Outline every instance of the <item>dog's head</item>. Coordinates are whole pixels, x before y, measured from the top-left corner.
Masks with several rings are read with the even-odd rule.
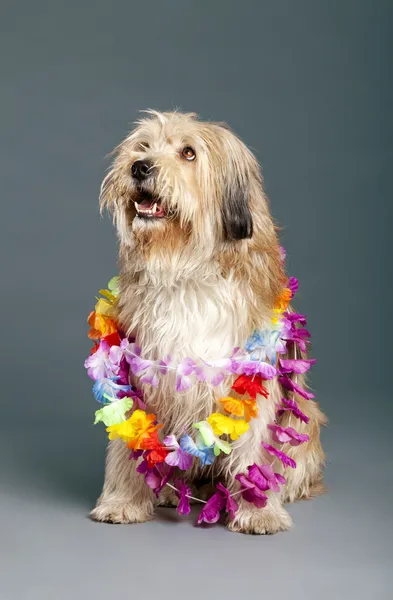
[[[255,227],[253,216],[256,211],[260,217],[268,213],[258,165],[253,155],[241,141],[224,124],[199,122],[194,114],[148,112],[147,117],[140,120],[134,130],[115,150],[116,156],[112,168],[103,182],[101,192],[101,205],[113,210],[121,242],[130,245],[137,239],[147,242],[167,240],[171,238],[173,243],[193,240],[215,249],[222,242],[235,242],[239,240],[252,238]]]

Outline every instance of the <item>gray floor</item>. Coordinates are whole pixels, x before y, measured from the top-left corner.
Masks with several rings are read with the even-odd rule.
[[[328,466],[325,472],[330,494],[309,502],[301,502],[288,507],[296,523],[292,531],[270,537],[245,536],[228,532],[224,526],[194,527],[195,513],[188,518],[179,517],[173,509],[158,509],[156,521],[141,525],[121,526],[92,523],[86,516],[100,489],[103,465],[104,433],[101,429],[70,425],[68,432],[64,422],[55,429],[37,425],[33,422],[9,428],[1,434],[1,456],[5,471],[2,475],[1,498],[1,564],[3,572],[0,585],[0,600],[60,600],[74,598],[106,599],[110,597],[171,598],[183,595],[188,598],[266,598],[267,594],[290,599],[329,598],[387,599],[392,597],[389,591],[392,541],[392,490],[388,440],[364,430],[345,431],[336,423],[324,432],[324,443],[328,453]],[[85,440],[83,447],[77,440]]]

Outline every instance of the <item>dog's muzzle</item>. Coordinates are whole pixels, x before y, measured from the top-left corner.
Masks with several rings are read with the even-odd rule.
[[[137,160],[132,164],[131,169],[131,174],[134,179],[140,182],[145,180],[149,177],[152,176],[155,169],[153,163],[147,160]]]

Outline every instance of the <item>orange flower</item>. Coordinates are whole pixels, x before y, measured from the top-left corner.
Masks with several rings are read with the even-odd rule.
[[[277,297],[275,305],[273,309],[275,313],[281,313],[285,311],[288,307],[290,301],[292,297],[292,293],[290,289],[288,288],[284,288],[279,296]]]
[[[139,450],[148,448],[151,438],[155,441],[155,434],[158,429],[162,427],[162,424],[155,425],[153,424],[156,420],[156,416],[153,414],[146,415],[146,414],[136,421],[135,426],[136,424],[135,437],[128,441],[128,447],[134,450]],[[138,413],[136,410],[133,414]],[[145,411],[138,411],[143,413]]]
[[[101,338],[112,334],[117,332],[117,325],[115,321],[111,318],[107,316],[99,314],[94,311],[92,311],[89,315],[87,322],[91,327],[88,333],[88,337],[93,340]]]
[[[242,399],[238,399],[230,397],[224,397],[219,400],[224,407],[225,411],[233,415],[241,417],[245,417],[247,422],[252,418],[256,417],[258,413],[258,408],[254,399],[248,398]]]

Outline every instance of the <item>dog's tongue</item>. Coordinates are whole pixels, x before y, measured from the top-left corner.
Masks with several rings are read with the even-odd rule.
[[[152,208],[154,204],[154,200],[149,199],[145,198],[147,199],[143,199],[143,201],[138,203],[139,207],[143,208],[144,209],[150,209]]]

